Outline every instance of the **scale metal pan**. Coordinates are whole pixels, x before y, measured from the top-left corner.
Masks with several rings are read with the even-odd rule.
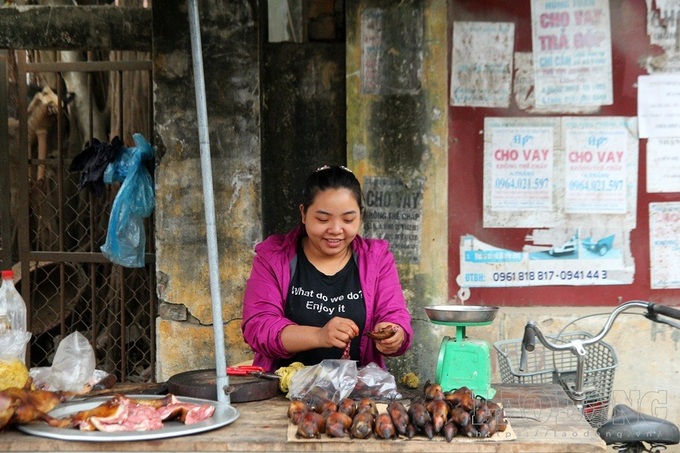
[[[457,323],[462,324],[467,324],[488,323],[494,320],[497,314],[499,307],[491,306],[478,306],[456,305],[439,305],[435,306],[425,307],[426,314],[432,321]]]

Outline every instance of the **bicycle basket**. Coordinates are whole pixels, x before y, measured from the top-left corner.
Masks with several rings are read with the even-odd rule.
[[[519,372],[522,338],[498,341],[494,343],[497,354],[502,383],[532,384],[537,383],[560,383],[567,391],[574,386],[576,374],[577,358],[571,351],[552,351],[537,341],[533,352],[527,353],[527,368],[523,371]],[[607,420],[613,385],[615,368],[619,365],[615,350],[606,342],[600,341],[586,347],[586,351],[583,389],[585,394],[583,405],[584,416],[593,427],[598,427]],[[567,343],[574,339],[584,339],[593,338],[588,332],[571,332],[555,336],[545,335],[550,341]]]

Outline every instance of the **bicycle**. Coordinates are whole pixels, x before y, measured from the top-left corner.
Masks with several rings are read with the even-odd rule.
[[[527,370],[528,354],[534,351],[537,337],[543,346],[553,351],[568,351],[577,358],[575,374],[569,371],[567,378],[560,376],[560,382],[581,413],[585,414],[584,410],[586,397],[593,389],[584,385],[587,373],[585,365],[589,347],[603,344],[603,339],[609,332],[618,315],[631,308],[644,308],[646,313],[639,313],[652,321],[662,323],[680,329],[679,324],[659,316],[660,315],[675,319],[680,319],[680,310],[643,301],[633,300],[621,304],[610,313],[601,331],[595,336],[584,336],[561,342],[556,338],[552,339],[542,333],[535,321],[530,321],[526,324],[521,346],[519,371]],[[665,449],[667,445],[674,445],[680,443],[680,432],[675,424],[669,421],[640,412],[624,404],[617,404],[612,411],[612,416],[597,428],[597,432],[607,445],[611,445],[615,450],[636,453],[645,452],[656,453]],[[608,399],[604,407],[608,409]]]

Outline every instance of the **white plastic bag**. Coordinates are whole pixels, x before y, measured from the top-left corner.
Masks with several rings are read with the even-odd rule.
[[[328,400],[337,403],[351,393],[357,382],[357,369],[356,362],[351,360],[339,360],[327,359],[316,365],[306,367],[296,372],[291,379],[287,396],[291,400],[298,399],[309,401],[314,404]]]
[[[350,396],[352,399],[368,398],[377,399],[392,400],[401,398],[401,394],[397,390],[396,380],[392,374],[378,366],[376,363],[371,362],[366,366],[358,370],[357,383]]]
[[[0,334],[0,360],[18,359],[23,363],[25,363],[25,356],[27,344],[31,337],[31,332],[15,330],[9,330]]]
[[[48,379],[49,386],[57,390],[79,392],[92,376],[95,368],[95,358],[94,351],[87,339],[78,332],[74,332],[62,340],[59,345],[56,352]]]

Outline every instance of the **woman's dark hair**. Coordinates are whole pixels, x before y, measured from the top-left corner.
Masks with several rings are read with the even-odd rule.
[[[343,166],[330,166],[326,165],[318,169],[309,176],[306,181],[302,191],[302,204],[306,213],[308,208],[314,201],[318,194],[328,189],[347,189],[351,191],[355,198],[360,209],[360,216],[364,213],[363,193],[360,184],[358,180],[351,170]]]

